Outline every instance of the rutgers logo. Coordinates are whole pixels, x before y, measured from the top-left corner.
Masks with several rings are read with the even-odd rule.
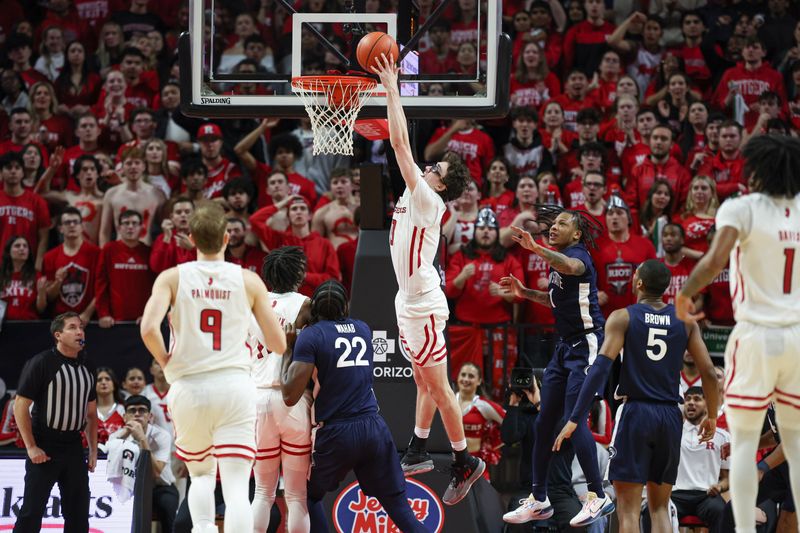
[[[61,300],[67,305],[71,307],[77,307],[83,299],[87,289],[90,274],[89,270],[80,265],[71,262],[67,267],[67,275],[61,287]]]
[[[358,533],[362,532],[379,533],[392,533],[400,531],[383,509],[377,498],[365,495],[361,490],[357,482],[353,482],[344,489],[335,500],[333,508],[334,529],[339,533]],[[406,491],[409,504],[416,518],[421,521],[426,530],[436,533],[441,533],[444,522],[444,515],[442,503],[433,491],[428,487],[420,482],[410,478],[406,478]]]

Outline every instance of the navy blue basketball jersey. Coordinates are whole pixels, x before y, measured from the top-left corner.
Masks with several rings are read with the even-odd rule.
[[[626,333],[618,393],[631,399],[651,401],[681,402],[680,391],[680,375],[683,357],[688,341],[686,325],[676,317],[674,305],[669,305],[658,311],[646,304],[638,303],[627,307],[629,315],[629,325]]]
[[[579,259],[585,264],[585,270],[583,274],[578,276],[562,275],[551,267],[549,275],[549,292],[556,329],[561,336],[565,338],[574,336],[589,330],[604,327],[605,320],[599,306],[597,296],[597,280],[596,271],[590,254],[582,243],[578,243],[560,251],[568,257]]]
[[[294,361],[312,363],[317,367],[320,389],[314,403],[316,421],[346,418],[378,412],[378,405],[372,389],[373,377],[373,360],[372,333],[369,327],[362,321],[349,318],[341,321],[322,321],[305,328],[299,333],[292,356]]]

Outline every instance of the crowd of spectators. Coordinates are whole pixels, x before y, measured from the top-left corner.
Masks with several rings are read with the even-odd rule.
[[[504,368],[484,368],[486,351],[508,351],[508,369],[525,353],[527,366],[544,366],[550,355],[544,342],[554,321],[549,310],[530,302],[517,302],[499,288],[499,278],[512,273],[533,289],[548,286],[547,264],[510,240],[510,225],[537,233],[536,204],[557,204],[594,215],[603,229],[593,250],[603,313],[634,303],[630,281],[639,262],[659,257],[674,274],[666,299],[673,298],[713,237],[715,209],[727,198],[748,192],[741,146],[763,132],[797,136],[800,126],[800,28],[797,4],[784,0],[511,0],[502,3],[503,25],[514,41],[509,116],[501,120],[420,120],[417,161],[436,161],[448,150],[463,156],[475,181],[444,215],[442,265],[452,310],[452,339],[478,339],[473,350],[453,350],[453,381],[465,386],[464,401],[476,397],[474,378],[458,378],[464,368],[487,378],[485,399],[501,400]],[[181,113],[177,36],[189,26],[186,0],[3,0],[0,15],[0,298],[5,304],[5,321],[31,320],[73,311],[105,328],[140,318],[152,281],[161,271],[197,257],[187,232],[190,215],[203,202],[222,202],[228,215],[228,260],[257,271],[269,250],[286,245],[301,245],[308,258],[308,273],[300,292],[309,295],[325,279],[336,278],[351,286],[359,220],[360,164],[378,163],[389,173],[388,142],[356,139],[356,156],[313,156],[310,121],[269,119],[201,120]],[[285,73],[290,63],[289,13],[273,0],[217,1],[214,14],[219,71]],[[477,2],[459,0],[419,43],[422,73],[465,73],[476,64]],[[696,302],[708,316],[703,325],[732,326],[733,319],[727,267]],[[109,369],[98,383],[98,404],[110,435],[126,415]],[[515,322],[534,325],[538,335],[521,338],[496,326]],[[297,1],[299,11],[341,11],[334,1]],[[368,10],[394,11],[398,1],[366,2]],[[267,86],[244,83],[234,90],[266,95]],[[430,94],[449,94],[447,83],[422,84]],[[326,56],[313,41],[303,40],[309,58]],[[416,4],[420,21],[432,11],[431,1]],[[351,44],[331,35],[346,53]],[[506,406],[514,413],[523,396]]]

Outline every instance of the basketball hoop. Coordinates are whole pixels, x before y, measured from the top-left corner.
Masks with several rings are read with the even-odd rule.
[[[360,110],[377,86],[377,82],[369,77],[324,75],[326,76],[301,76],[292,79],[292,89],[301,99],[311,121],[313,136],[313,155],[330,154],[353,155],[353,135],[355,120]]]

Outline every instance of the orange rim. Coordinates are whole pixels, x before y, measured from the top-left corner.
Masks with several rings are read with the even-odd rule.
[[[367,91],[373,89],[378,83],[372,78],[357,76],[346,76],[322,75],[320,76],[301,76],[292,78],[292,85],[307,91],[313,92],[324,93],[328,87],[333,86],[338,83],[344,88],[353,89],[360,91]]]

